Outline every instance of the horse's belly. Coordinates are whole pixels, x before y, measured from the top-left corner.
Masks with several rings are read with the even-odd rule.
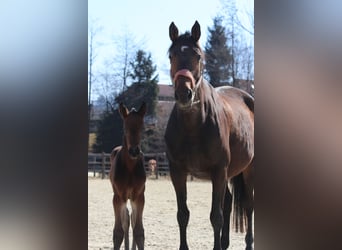
[[[198,146],[194,146],[190,147],[187,147],[179,147],[179,151],[172,157],[176,160],[175,164],[179,167],[176,168],[181,169],[197,178],[204,179],[210,179],[211,175],[211,171],[214,166],[217,165],[217,159],[216,155],[214,160],[211,155],[202,152]]]

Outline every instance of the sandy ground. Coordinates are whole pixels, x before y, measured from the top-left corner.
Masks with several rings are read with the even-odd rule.
[[[176,217],[176,196],[171,181],[165,178],[153,179],[149,177],[146,183],[145,200],[145,205],[143,218],[143,222],[145,230],[145,249],[152,250],[178,249],[179,245],[179,232]],[[101,249],[113,249],[112,236],[114,221],[114,214],[112,206],[112,199],[113,193],[109,179],[89,178],[88,181],[88,250]],[[211,203],[211,183],[199,181],[188,181],[187,185],[188,189],[188,205],[190,212],[190,220],[187,230],[188,244],[190,249],[205,250],[213,248],[213,233],[209,218]],[[229,249],[238,250],[245,248],[244,238],[244,234],[236,233],[231,231],[230,245]],[[130,245],[132,240],[132,233],[130,229]],[[124,249],[124,242],[120,249]]]

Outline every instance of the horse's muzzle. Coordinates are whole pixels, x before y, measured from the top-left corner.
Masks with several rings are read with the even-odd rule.
[[[141,151],[140,147],[138,146],[133,146],[129,148],[128,152],[131,158],[136,158],[140,155]]]
[[[193,92],[189,89],[184,89],[186,90],[178,91],[180,90],[175,91],[175,100],[180,103],[184,105],[188,104],[192,99],[193,97]]]

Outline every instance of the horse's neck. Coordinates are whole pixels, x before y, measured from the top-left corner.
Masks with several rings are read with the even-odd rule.
[[[216,119],[216,115],[217,115],[215,107],[215,103],[218,99],[219,97],[215,89],[210,84],[210,83],[203,79],[201,86],[199,90],[199,96],[201,109],[202,115],[202,121],[204,122],[208,119]]]
[[[198,110],[193,108],[193,109],[189,111],[179,110],[178,114],[178,118],[180,122],[182,130],[187,134],[194,134],[198,132],[201,125],[201,113],[199,109]]]
[[[196,99],[197,103],[193,105],[190,110],[184,110],[178,109],[178,118],[180,122],[182,128],[187,135],[195,135],[199,133],[200,133],[202,126],[206,121],[208,115],[207,111],[208,107],[208,105],[211,105],[208,100],[208,95],[203,93],[208,91],[209,86],[206,86],[207,82],[203,82],[204,80],[197,84],[201,84],[196,91],[195,96],[196,94]]]

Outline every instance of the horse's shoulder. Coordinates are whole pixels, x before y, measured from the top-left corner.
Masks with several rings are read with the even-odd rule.
[[[176,125],[177,121],[177,116],[176,111],[177,113],[176,107],[175,105],[171,111],[167,124],[165,132],[165,137],[167,133],[173,130],[175,125]]]

